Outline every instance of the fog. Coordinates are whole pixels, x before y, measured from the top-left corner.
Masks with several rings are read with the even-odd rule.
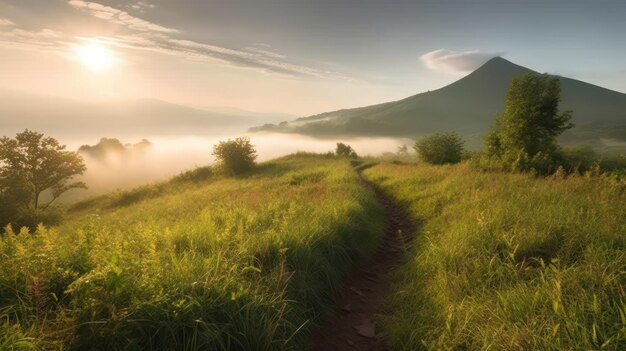
[[[87,183],[89,190],[77,189],[70,191],[59,200],[67,203],[120,189],[126,189],[145,184],[166,180],[186,170],[215,163],[215,159],[211,154],[213,146],[219,141],[247,135],[256,148],[258,156],[257,161],[262,162],[299,151],[318,152],[326,152],[334,150],[337,142],[347,143],[360,155],[377,155],[386,152],[395,152],[399,146],[412,144],[410,139],[379,138],[346,138],[334,140],[315,138],[301,135],[253,133],[230,136],[208,137],[187,136],[167,137],[156,137],[144,136],[133,139],[120,139],[124,143],[135,143],[144,138],[151,142],[153,146],[141,152],[129,152],[122,155],[114,153],[107,154],[104,158],[94,158],[82,153],[88,171],[80,178]],[[71,150],[77,150],[80,145],[87,144],[92,145],[97,143],[98,139],[90,140],[79,139],[75,140],[59,140]]]

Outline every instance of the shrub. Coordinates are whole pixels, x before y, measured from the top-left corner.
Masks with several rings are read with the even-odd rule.
[[[462,160],[464,142],[460,136],[457,133],[449,132],[447,133],[437,133],[426,137],[421,140],[417,141],[414,147],[423,161],[433,164],[438,164],[457,163]]]
[[[335,154],[338,156],[353,158],[358,158],[358,156],[356,152],[352,149],[352,147],[346,144],[341,143],[337,143]]]
[[[171,179],[170,183],[191,182],[200,182],[205,181],[212,177],[213,171],[210,167],[197,167],[193,169],[183,172]]]
[[[214,146],[212,154],[216,157],[221,166],[227,171],[237,174],[247,171],[254,167],[256,157],[257,157],[255,148],[251,143],[249,137],[240,137],[233,140],[221,141],[218,144]]]

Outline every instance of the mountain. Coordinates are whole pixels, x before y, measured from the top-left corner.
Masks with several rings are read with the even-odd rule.
[[[508,61],[500,57],[496,57],[465,77],[440,89],[419,94],[401,100],[364,107],[340,110],[297,119],[292,122],[253,128],[254,131],[274,131],[300,133],[325,137],[350,136],[391,136],[414,137],[438,131],[456,131],[478,144],[481,136],[493,121],[497,113],[503,111],[506,90],[513,77],[536,72]],[[562,137],[567,143],[579,143],[598,144],[603,139],[613,139],[626,142],[626,94],[621,93],[569,78],[560,77],[562,89],[561,110],[574,110],[573,120],[577,127]]]
[[[175,104],[155,99],[114,100],[99,102],[88,102],[70,99],[11,91],[0,91],[0,135],[11,135],[26,128],[38,131],[57,137],[92,137],[99,138],[104,136],[113,137],[136,136],[143,137],[175,135],[217,135],[243,131],[250,127],[266,121],[278,122],[285,119],[285,115],[279,114],[275,115],[233,110],[225,111],[222,107],[215,111]]]

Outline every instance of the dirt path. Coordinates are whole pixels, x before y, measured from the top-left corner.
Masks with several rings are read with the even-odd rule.
[[[408,247],[408,241],[413,233],[413,227],[408,217],[401,207],[361,177],[363,183],[373,191],[377,199],[386,209],[387,226],[384,238],[380,246],[374,254],[359,265],[346,279],[335,296],[334,314],[328,322],[319,329],[314,331],[312,337],[313,349],[321,351],[350,350],[387,350],[385,343],[385,333],[376,323],[377,316],[383,314],[383,300],[389,291],[391,280],[391,272],[403,262],[405,252]]]

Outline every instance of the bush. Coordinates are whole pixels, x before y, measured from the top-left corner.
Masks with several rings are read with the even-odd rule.
[[[210,167],[197,167],[193,169],[183,172],[171,179],[170,183],[191,182],[200,182],[205,181],[212,177],[213,171]]]
[[[251,143],[249,137],[240,137],[233,140],[221,141],[218,144],[214,146],[212,155],[216,156],[217,159],[220,164],[226,171],[238,174],[249,170],[254,167],[256,157],[257,157],[255,148]]]
[[[438,164],[457,163],[461,161],[463,153],[463,146],[464,142],[460,136],[457,133],[449,132],[447,133],[437,133],[426,137],[421,140],[417,141],[414,147],[423,161],[433,164]]]
[[[336,149],[335,153],[339,156],[353,158],[358,158],[358,156],[356,152],[352,149],[352,147],[346,144],[341,143],[337,143]]]

